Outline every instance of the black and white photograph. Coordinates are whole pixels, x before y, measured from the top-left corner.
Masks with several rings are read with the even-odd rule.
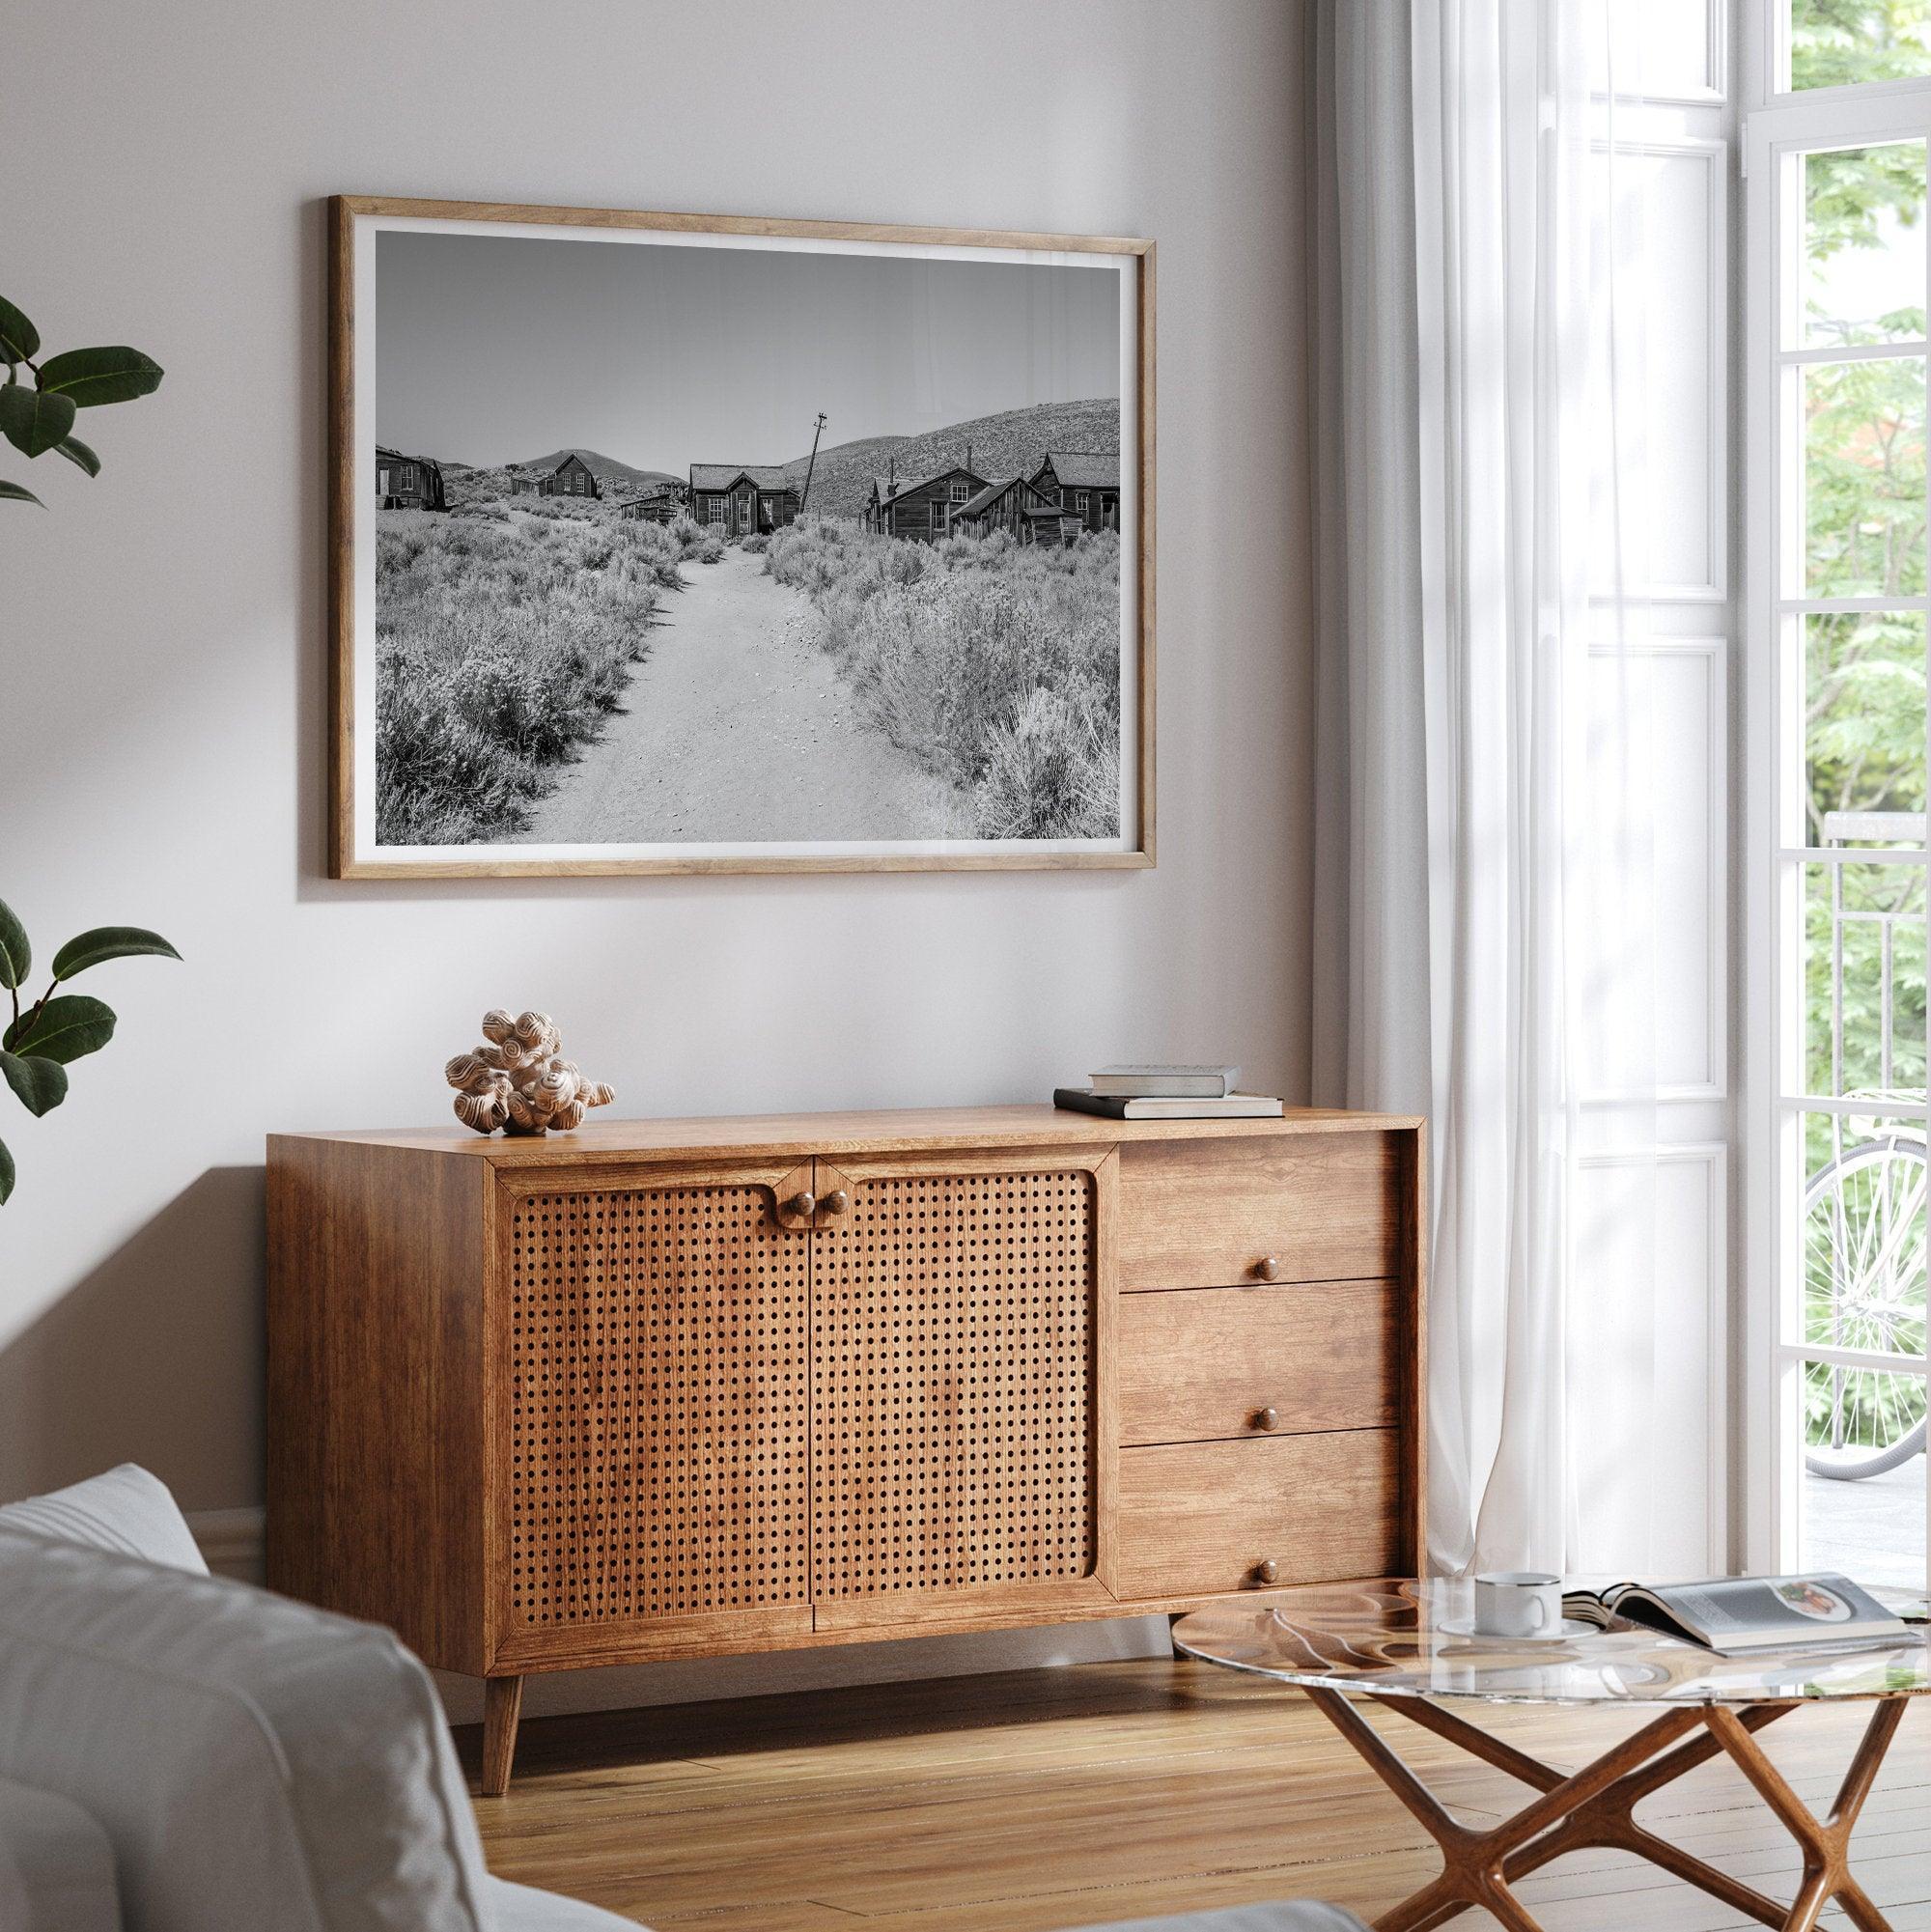
[[[337,305],[338,707],[363,727],[337,733],[337,866],[342,873],[1034,866],[1151,862],[1151,748],[1150,251],[1144,243],[988,236],[935,241],[769,222],[692,226],[680,217],[486,220],[409,210],[436,205],[339,203]]]

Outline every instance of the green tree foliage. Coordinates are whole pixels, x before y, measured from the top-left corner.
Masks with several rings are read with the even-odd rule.
[[[1791,83],[1796,90],[1918,77],[1931,71],[1931,0],[1791,0]]]

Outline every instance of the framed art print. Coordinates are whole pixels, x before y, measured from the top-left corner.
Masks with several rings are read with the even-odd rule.
[[[332,873],[348,878],[658,872],[1146,866],[1154,857],[1154,250],[1151,241],[587,210],[339,198],[331,205]]]

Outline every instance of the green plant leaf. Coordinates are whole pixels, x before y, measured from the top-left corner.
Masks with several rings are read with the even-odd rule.
[[[5,298],[0,298],[0,359],[16,362],[29,359],[39,352],[41,342],[37,329],[24,314]]]
[[[58,445],[73,425],[76,405],[70,397],[27,387],[15,382],[0,383],[0,432],[28,457],[36,457]]]
[[[64,1067],[54,1060],[38,1056],[24,1056],[0,1049],[0,1073],[24,1106],[37,1117],[44,1115],[62,1103],[68,1092],[68,1078]]]
[[[128,927],[102,927],[82,933],[63,945],[53,958],[52,972],[55,981],[62,981],[104,961],[126,956],[150,955],[180,959],[179,953],[165,938],[150,930]]]
[[[79,467],[90,477],[98,476],[100,469],[99,458],[87,444],[70,434],[55,446],[58,452]]]
[[[102,1002],[88,995],[64,995],[49,999],[45,1004],[21,1016],[0,1039],[0,1050],[37,1056],[65,1065],[103,1048],[113,1037],[117,1016]]]
[[[31,948],[24,928],[4,901],[0,901],[0,989],[16,989],[23,983],[31,967]]]
[[[44,508],[40,498],[29,490],[4,479],[0,479],[0,500],[23,501]]]
[[[142,352],[123,345],[73,350],[52,357],[40,366],[40,390],[65,396],[83,408],[131,400],[152,393],[161,382],[163,372],[158,364]]]
[[[0,1205],[4,1205],[13,1192],[16,1176],[13,1159],[4,1141],[0,1141]]]

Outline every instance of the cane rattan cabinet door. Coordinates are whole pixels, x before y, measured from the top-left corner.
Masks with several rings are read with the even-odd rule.
[[[674,1625],[695,1638],[715,1619],[809,1628],[808,1493],[809,1236],[779,1224],[771,1187],[722,1174],[668,1184],[606,1187],[529,1185],[510,1195],[507,1271],[507,1636],[512,1648],[559,1659],[579,1636],[593,1646],[616,1626]]]
[[[963,1608],[1084,1601],[1097,1594],[1102,1505],[1095,1449],[1099,1406],[1099,1177],[1088,1164],[1029,1165],[988,1159],[985,1163],[861,1174],[818,1163],[818,1215],[813,1235],[812,1498],[813,1594],[820,1630]]]

